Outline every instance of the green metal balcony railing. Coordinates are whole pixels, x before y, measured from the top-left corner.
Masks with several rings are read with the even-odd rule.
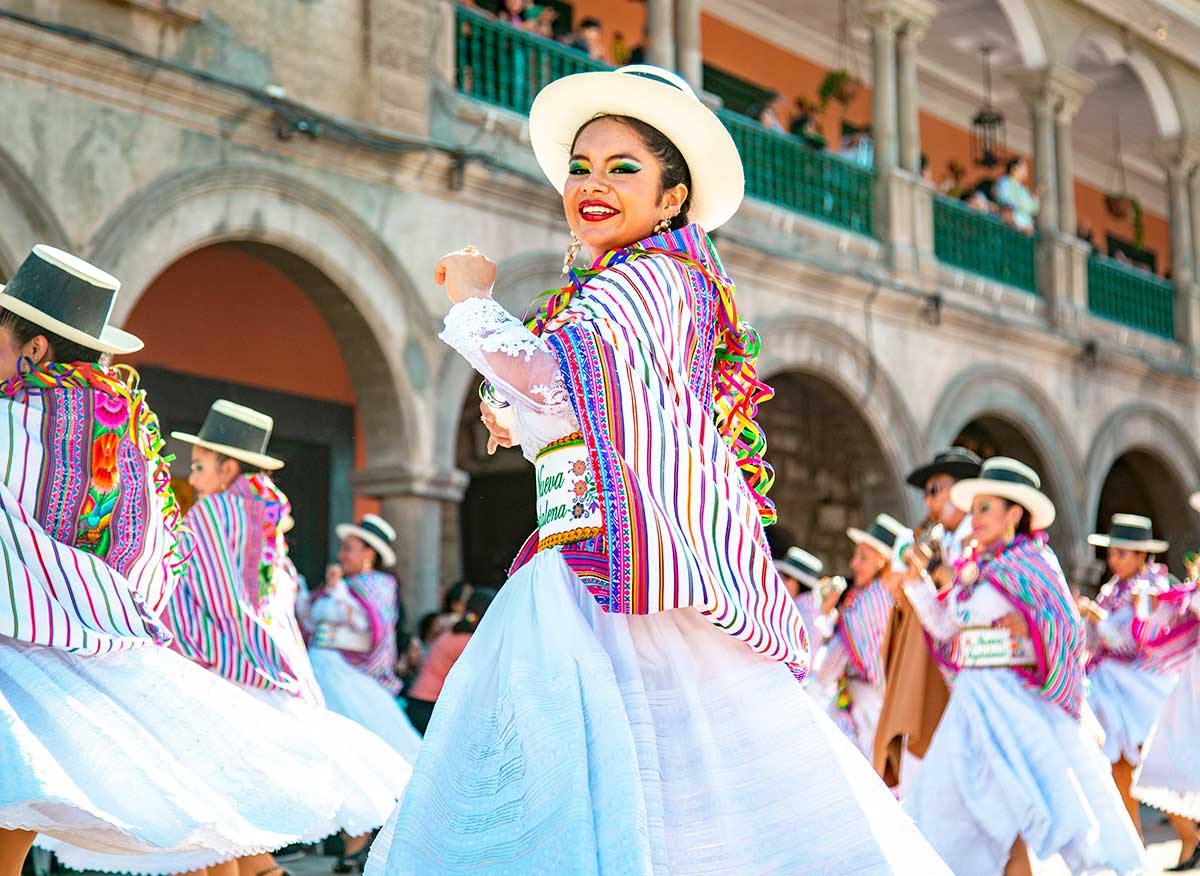
[[[838,156],[811,148],[797,137],[768,130],[754,121],[725,110],[719,110],[718,116],[732,135],[742,157],[746,178],[747,195],[866,235],[873,234],[874,173]]]
[[[1037,295],[1035,248],[1034,238],[1008,225],[996,217],[973,209],[955,200],[937,195],[934,200],[934,248],[936,257],[943,262]]]
[[[465,95],[526,115],[539,89],[551,81],[576,73],[610,69],[607,65],[593,60],[579,51],[491,19],[470,8],[458,6],[456,10],[457,43],[456,62],[457,88]]]
[[[1093,252],[1089,257],[1087,274],[1089,310],[1099,316],[1130,327],[1169,339],[1175,339],[1175,288],[1172,282]]]
[[[754,121],[724,109],[717,114],[730,131],[744,160],[747,195],[868,235],[872,233],[873,172],[831,154],[817,151],[791,135],[769,131]],[[457,7],[457,88],[465,95],[527,115],[534,96],[546,83],[570,74],[610,68],[558,43],[518,30],[463,6]]]

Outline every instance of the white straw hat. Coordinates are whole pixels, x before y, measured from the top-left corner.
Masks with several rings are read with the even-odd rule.
[[[273,429],[273,420],[270,416],[241,405],[222,399],[213,403],[198,434],[171,432],[172,437],[183,442],[202,447],[244,462],[258,470],[271,471],[280,469],[285,465],[282,461],[267,455],[266,451]]]
[[[865,543],[877,550],[886,558],[891,558],[897,541],[909,533],[908,528],[888,514],[878,514],[869,529],[865,531],[854,527],[847,529],[847,536],[856,544]]]
[[[1126,514],[1114,514],[1111,519],[1110,530],[1107,534],[1094,533],[1088,536],[1089,544],[1100,547],[1114,547],[1137,552],[1145,552],[1151,554],[1165,553],[1169,548],[1169,542],[1153,538],[1153,525],[1151,519],[1145,516]]]
[[[745,183],[741,158],[730,133],[711,110],[702,103],[687,82],[673,72],[649,65],[630,65],[617,70],[574,74],[551,82],[542,89],[532,104],[529,120],[530,142],[543,173],[560,193],[565,189],[573,142],[581,126],[600,115],[630,116],[656,128],[676,146],[687,163],[692,183],[688,220],[711,232],[732,217],[743,200]]]
[[[822,561],[812,554],[798,547],[794,546],[788,549],[784,558],[775,560],[776,569],[783,575],[793,578],[809,588],[816,588],[819,584],[819,580],[824,568]]]
[[[372,514],[365,514],[359,524],[340,524],[334,529],[339,540],[344,540],[350,536],[357,537],[379,554],[380,564],[385,568],[395,565],[397,559],[392,544],[397,536],[394,528],[379,516]]]
[[[954,505],[960,509],[969,510],[975,495],[989,495],[1007,499],[1025,508],[1030,513],[1030,525],[1032,530],[1045,530],[1054,522],[1056,515],[1055,505],[1041,490],[1041,480],[1034,470],[1018,461],[1007,457],[994,457],[984,461],[979,477],[959,481],[951,487],[950,498]]]
[[[0,285],[0,308],[70,341],[103,353],[118,354],[130,353],[142,349],[143,343],[138,337],[107,324],[121,283],[114,277],[76,256],[45,244],[36,244],[6,285]]]

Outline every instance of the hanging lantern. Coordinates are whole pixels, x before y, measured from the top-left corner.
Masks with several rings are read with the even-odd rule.
[[[991,46],[984,46],[980,49],[983,61],[983,79],[985,94],[984,103],[971,120],[971,141],[972,161],[978,166],[989,168],[995,167],[1002,163],[1006,149],[1005,116],[992,105],[991,76]]]

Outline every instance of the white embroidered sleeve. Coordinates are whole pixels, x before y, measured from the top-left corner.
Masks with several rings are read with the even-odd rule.
[[[934,638],[940,641],[945,641],[953,638],[961,631],[962,625],[948,600],[944,602],[938,599],[936,590],[932,582],[925,577],[914,582],[905,584],[904,591],[926,631]]]

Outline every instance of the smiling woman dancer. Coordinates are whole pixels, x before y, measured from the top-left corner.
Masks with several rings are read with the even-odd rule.
[[[496,265],[470,247],[441,259],[435,275],[453,303],[442,336],[491,381],[484,416],[495,444],[516,445],[537,467],[539,526],[446,683],[405,798],[371,850],[368,874],[587,874],[947,874],[870,767],[802,689],[809,649],[799,616],[771,562],[762,522],[774,518],[755,409],[770,393],[755,377],[756,335],[736,314],[732,285],[706,233],[734,214],[744,194],[741,161],[728,132],[679,77],[656,68],[640,66],[567,77],[544,88],[531,110],[531,138],[542,169],[561,193],[573,239],[566,266],[583,246],[594,264],[544,300],[528,328],[491,298]]]

